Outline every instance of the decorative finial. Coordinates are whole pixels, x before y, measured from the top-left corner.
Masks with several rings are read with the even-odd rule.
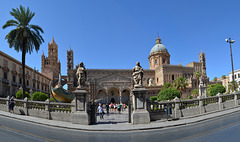
[[[52,35],[52,39],[51,44],[55,43],[54,38]]]
[[[159,38],[159,34],[157,34],[156,44],[161,44],[161,39]]]

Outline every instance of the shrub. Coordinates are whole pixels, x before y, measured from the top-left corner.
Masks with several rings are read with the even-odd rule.
[[[226,91],[225,87],[220,84],[217,83],[215,84],[208,85],[208,89],[207,87],[209,96],[216,96],[216,94],[221,93],[225,93]]]
[[[151,96],[150,99],[150,101],[154,101],[157,100],[157,96]]]
[[[18,99],[22,99],[23,95],[23,91],[19,90],[16,94],[16,98]],[[30,98],[30,96],[28,92],[25,92],[25,97]]]
[[[197,97],[199,93],[199,91],[197,89],[193,89],[195,90],[192,90],[192,95],[190,96]]]
[[[158,97],[158,101],[171,100],[175,98],[176,97],[180,98],[180,92],[176,89],[172,87],[165,89],[159,92],[158,96],[156,97]]]
[[[49,101],[53,102],[57,102],[56,101],[54,98],[50,98]]]
[[[44,101],[48,99],[48,95],[44,93],[40,92],[34,92],[32,95],[31,100],[38,101]]]

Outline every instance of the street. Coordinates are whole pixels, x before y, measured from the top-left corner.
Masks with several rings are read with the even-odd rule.
[[[170,128],[159,129],[155,129],[142,131],[134,131],[118,132],[114,131],[110,132],[95,132],[66,129],[52,127],[20,121],[10,118],[0,116],[0,134],[1,138],[0,141],[17,142],[27,142],[50,141],[61,141],[66,142],[64,141],[78,142],[76,141],[90,142],[94,141],[101,142],[106,142],[110,141],[119,142],[133,141],[142,142],[148,141],[155,142],[155,141],[159,142],[163,141],[190,142],[194,141],[205,142],[211,142],[216,141],[221,142],[225,141],[232,142],[238,141],[240,137],[239,133],[240,127],[240,112],[238,112],[233,114],[215,118],[210,120],[204,121],[198,123]],[[108,125],[114,125],[113,123]],[[155,123],[160,123],[158,122],[152,122]]]

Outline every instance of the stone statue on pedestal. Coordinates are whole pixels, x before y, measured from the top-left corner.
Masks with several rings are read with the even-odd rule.
[[[148,84],[148,86],[153,86],[153,80],[154,79],[150,78]]]
[[[142,83],[143,75],[143,68],[141,67],[139,62],[137,62],[135,67],[131,70],[133,71],[132,77],[133,75],[134,84],[134,88],[137,87],[142,87],[142,85],[143,81]]]
[[[199,77],[200,82],[199,87],[199,96],[200,98],[204,97],[208,97],[206,95],[206,87],[203,83],[202,79],[200,78]]]
[[[76,75],[78,80],[78,84],[77,88],[84,88],[86,85],[86,79],[87,77],[85,69],[83,62],[81,62],[80,65],[77,70]]]

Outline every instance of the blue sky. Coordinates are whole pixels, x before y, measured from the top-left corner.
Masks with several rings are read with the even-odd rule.
[[[41,71],[41,56],[43,52],[47,55],[47,44],[51,42],[53,36],[59,48],[59,58],[61,62],[62,75],[66,75],[66,55],[70,45],[74,53],[74,64],[84,61],[86,68],[93,69],[130,69],[134,67],[136,62],[139,61],[144,69],[149,69],[148,57],[151,49],[155,44],[157,32],[171,55],[170,61],[173,65],[181,63],[184,66],[193,61],[199,61],[198,55],[202,49],[206,54],[206,58],[207,74],[211,80],[216,76],[228,75],[231,70],[230,50],[229,44],[225,42],[225,39],[230,37],[236,41],[233,45],[233,57],[235,70],[240,68],[240,56],[238,56],[240,52],[239,46],[240,40],[240,1],[235,0],[211,0],[213,1],[205,0],[153,0],[149,1],[133,0],[74,0],[63,1],[51,0],[43,0],[39,1],[27,0],[1,0],[0,11],[0,27],[4,25],[7,20],[14,19],[9,13],[12,8],[18,8],[20,4],[35,12],[35,17],[32,19],[31,24],[36,24],[42,27],[44,31],[43,37],[45,41],[41,46],[38,52],[34,52],[26,57],[26,64],[31,67],[35,67]],[[17,53],[14,49],[10,49],[4,36],[12,29],[8,28],[4,30],[0,28],[0,50],[21,61],[21,53]]]

